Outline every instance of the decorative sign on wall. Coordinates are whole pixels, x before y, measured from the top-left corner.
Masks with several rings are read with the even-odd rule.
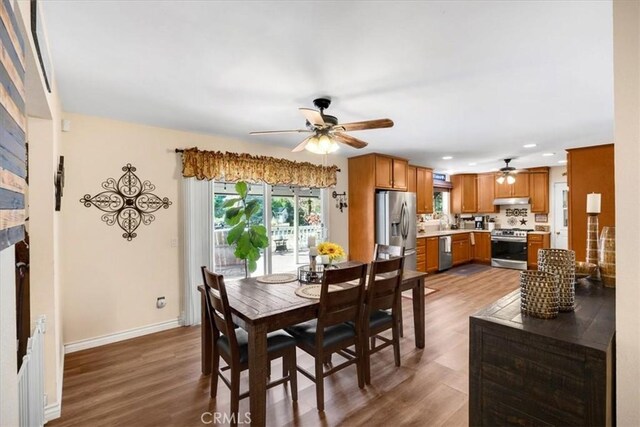
[[[519,224],[524,226],[527,225],[528,220],[526,218],[528,214],[528,209],[524,208],[514,208],[516,209],[507,208],[505,212],[507,217],[507,221],[509,225],[513,226],[517,225],[519,220]],[[521,217],[518,221],[517,217]]]
[[[107,225],[112,226],[117,222],[124,232],[122,236],[129,241],[137,236],[136,230],[140,224],[148,225],[156,219],[153,213],[162,208],[166,209],[172,204],[167,197],[162,198],[152,193],[156,187],[148,181],[142,182],[135,173],[136,168],[129,163],[121,169],[125,172],[117,181],[113,178],[109,178],[102,183],[102,187],[106,190],[93,196],[87,194],[79,201],[87,207],[94,206],[104,212],[101,218]]]
[[[25,207],[25,192],[27,188],[27,165],[25,97],[25,58],[24,51],[25,41],[10,1],[4,0],[0,3],[0,69],[0,135],[0,251],[24,239]]]

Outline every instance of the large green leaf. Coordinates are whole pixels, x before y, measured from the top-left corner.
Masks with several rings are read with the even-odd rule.
[[[244,213],[247,220],[249,220],[260,208],[259,201],[255,199],[248,201],[245,206],[245,211]]]
[[[257,270],[257,264],[256,260],[249,259],[248,262],[248,269],[251,273]]]
[[[223,208],[228,208],[233,206],[242,200],[241,198],[232,198],[225,200],[222,205]]]
[[[227,238],[227,243],[232,245],[233,244],[237,242],[240,238],[243,232],[245,231],[246,223],[245,221],[241,221],[233,227],[228,233]]]
[[[242,199],[245,199],[247,195],[248,189],[247,183],[243,181],[240,181],[235,184],[235,189],[236,191]]]
[[[234,225],[236,224],[242,219],[243,215],[243,211],[242,209],[238,207],[233,207],[235,208],[229,208],[225,213],[225,222],[229,225]]]
[[[251,226],[248,230],[251,242],[255,247],[260,248],[265,248],[269,245],[269,240],[266,234],[266,229],[261,226]]]

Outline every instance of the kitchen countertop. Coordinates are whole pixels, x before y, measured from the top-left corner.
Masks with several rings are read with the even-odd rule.
[[[491,232],[488,230],[462,229],[458,229],[456,230],[447,230],[437,231],[417,232],[417,238],[435,237],[466,233],[476,232],[487,233]],[[537,234],[539,235],[550,234],[550,232],[540,231],[533,231],[528,234]]]

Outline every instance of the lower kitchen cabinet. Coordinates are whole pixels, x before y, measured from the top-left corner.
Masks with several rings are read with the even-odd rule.
[[[424,240],[426,240],[426,272],[430,273],[437,272],[439,267],[439,237],[429,237]]]
[[[491,236],[489,232],[473,232],[475,244],[472,251],[472,260],[477,262],[490,264],[491,260]]]
[[[469,352],[469,426],[612,426],[615,422],[615,290],[602,287],[594,282],[584,281],[575,290],[576,309],[572,312],[560,313],[557,318],[550,320],[533,319],[520,313],[520,290],[515,291],[470,317]]]
[[[427,272],[426,257],[426,244],[427,238],[418,238],[416,245],[416,270],[420,272]]]
[[[531,270],[536,270],[538,266],[537,263],[537,255],[539,249],[545,249],[550,247],[550,233],[540,234],[536,234],[528,233],[527,240],[527,255],[528,257],[527,268]]]
[[[467,263],[471,260],[470,245],[470,237],[469,233],[463,233],[461,234],[456,234],[452,235],[452,265],[454,266],[462,264]]]

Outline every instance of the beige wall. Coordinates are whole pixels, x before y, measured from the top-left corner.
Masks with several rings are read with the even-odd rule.
[[[615,134],[616,222],[618,230],[616,234],[616,273],[617,277],[616,294],[617,410],[617,422],[619,426],[640,426],[640,401],[638,392],[640,380],[640,311],[637,307],[640,302],[640,231],[637,214],[640,210],[640,101],[640,3],[636,1],[617,1],[613,2],[614,52],[614,60]]]
[[[61,227],[65,238],[61,242],[61,250],[64,255],[62,267],[64,315],[63,319],[65,344],[177,319],[180,314],[180,293],[182,278],[182,241],[181,158],[173,149],[196,146],[201,149],[251,153],[321,163],[322,157],[305,152],[294,154],[286,148],[153,127],[94,117],[65,113],[64,118],[71,121],[71,131],[62,133],[62,153],[65,157],[66,179],[62,208]],[[118,178],[122,175],[121,167],[128,163],[135,165],[139,179],[150,180],[156,187],[155,194],[169,198],[173,203],[167,210],[158,211],[154,222],[149,226],[141,225],[136,238],[129,242],[122,238],[122,230],[116,226],[110,227],[100,220],[100,212],[95,207],[87,208],[78,201],[86,194],[95,195],[106,178]],[[348,248],[347,211],[342,213],[331,203],[329,209],[330,238]],[[331,155],[328,159],[328,163],[338,165],[342,171],[338,177],[337,192],[346,190],[347,159]],[[154,306],[157,296],[166,296],[167,306],[159,310]],[[171,242],[177,239],[177,247],[171,247]]]

